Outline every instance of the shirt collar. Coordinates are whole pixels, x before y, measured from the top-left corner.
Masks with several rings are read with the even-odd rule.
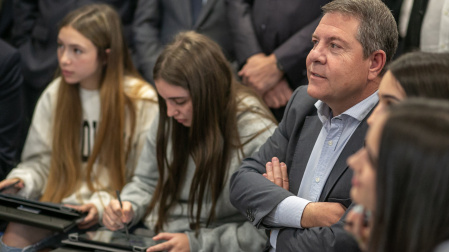
[[[360,122],[364,119],[371,110],[378,102],[378,90],[371,95],[352,107],[347,110],[337,117],[344,117],[348,116],[357,120]],[[315,104],[320,121],[324,124],[332,118],[332,111],[328,105],[320,100],[318,100]]]

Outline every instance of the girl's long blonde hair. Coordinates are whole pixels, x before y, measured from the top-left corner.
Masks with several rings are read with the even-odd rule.
[[[54,118],[52,148],[50,170],[46,188],[41,199],[45,201],[59,202],[64,198],[74,193],[79,188],[82,181],[86,181],[90,191],[103,190],[111,192],[121,189],[126,181],[126,159],[131,146],[136,120],[136,113],[134,105],[134,94],[146,83],[142,80],[128,95],[124,91],[124,75],[140,78],[133,65],[122,34],[121,20],[115,10],[106,4],[95,4],[82,7],[69,13],[61,22],[60,28],[69,26],[76,30],[92,42],[98,50],[98,61],[104,63],[100,82],[101,116],[92,151],[84,169],[82,169],[81,150],[81,129],[83,117],[78,85],[69,85],[61,78]],[[109,186],[105,188],[99,188],[99,178],[95,175],[106,169],[109,179]],[[129,141],[125,143],[126,139],[123,134],[128,126],[130,132]],[[98,166],[98,170],[94,172],[94,163]],[[111,51],[106,53],[107,48]]]

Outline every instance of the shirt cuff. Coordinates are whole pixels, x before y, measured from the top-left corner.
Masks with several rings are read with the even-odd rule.
[[[311,202],[305,199],[295,196],[289,196],[279,203],[275,209],[270,213],[264,221],[269,223],[265,223],[273,226],[282,227],[302,228],[301,224],[301,220],[303,212],[307,204]]]

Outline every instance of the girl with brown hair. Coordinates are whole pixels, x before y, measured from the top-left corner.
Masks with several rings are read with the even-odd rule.
[[[127,184],[120,195],[123,201],[123,211],[118,201],[112,201],[106,209],[103,218],[103,224],[111,230],[123,228],[125,223],[135,224],[143,218],[145,225],[157,234],[154,239],[167,241],[150,248],[149,251],[261,251],[266,241],[264,232],[253,227],[232,205],[229,198],[229,182],[231,174],[238,169],[241,160],[255,152],[267,139],[275,128],[275,120],[261,100],[248,88],[237,83],[230,67],[219,46],[207,37],[193,32],[186,32],[178,35],[172,43],[167,46],[157,60],[154,70],[154,78],[159,97],[159,106],[160,112],[157,127],[152,127],[131,183]]]
[[[362,250],[372,252],[382,252],[405,251],[410,252],[433,251],[448,251],[449,245],[449,204],[447,198],[449,191],[449,132],[449,102],[444,99],[414,98],[406,100],[391,107],[378,115],[367,133],[365,146],[347,160],[354,173],[352,181],[351,196],[355,202],[369,210],[371,214],[363,228],[369,227],[369,231],[364,238],[355,232],[356,236],[362,243]],[[356,219],[351,219],[350,227],[361,226]]]
[[[10,192],[29,198],[67,204],[88,214],[78,227],[84,229],[94,226],[101,217],[103,208],[115,197],[115,190],[119,190],[132,178],[144,141],[144,136],[158,111],[156,91],[138,75],[132,64],[128,50],[123,38],[120,20],[116,11],[107,5],[99,4],[85,6],[71,12],[65,17],[60,25],[57,52],[59,64],[60,76],[51,83],[39,99],[25,146],[21,162],[0,185],[0,189],[20,180]],[[50,235],[49,231],[10,222],[2,239],[2,245],[21,248],[35,243]]]

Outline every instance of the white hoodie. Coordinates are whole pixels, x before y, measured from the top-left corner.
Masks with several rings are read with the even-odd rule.
[[[61,79],[58,78],[51,82],[41,96],[37,104],[22,155],[22,162],[10,172],[7,178],[19,178],[23,180],[25,187],[19,191],[18,195],[28,198],[37,199],[41,197],[46,185],[49,173],[52,150],[52,129],[59,85]],[[139,95],[142,99],[135,101],[136,115],[136,126],[127,163],[127,176],[126,181],[130,180],[132,176],[145,140],[145,135],[158,112],[157,95],[156,91],[149,86],[142,88]],[[83,165],[87,165],[87,158],[91,151],[93,146],[94,137],[99,124],[100,116],[100,97],[99,90],[92,91],[80,88],[80,95],[83,111],[83,115],[82,138],[81,142],[82,148],[82,155],[85,156]],[[88,189],[87,183],[83,182],[78,190],[73,194],[63,199],[62,203],[78,205],[89,203],[93,203],[97,208],[101,220],[104,207],[107,206],[110,200],[115,198],[115,195],[111,195],[105,191],[101,191],[93,192]],[[125,77],[125,93],[141,80],[131,77]],[[99,180],[103,187],[109,186],[109,177],[104,171],[103,174],[97,174],[94,176],[101,176]],[[130,137],[129,127],[126,127],[125,134],[125,139]]]

